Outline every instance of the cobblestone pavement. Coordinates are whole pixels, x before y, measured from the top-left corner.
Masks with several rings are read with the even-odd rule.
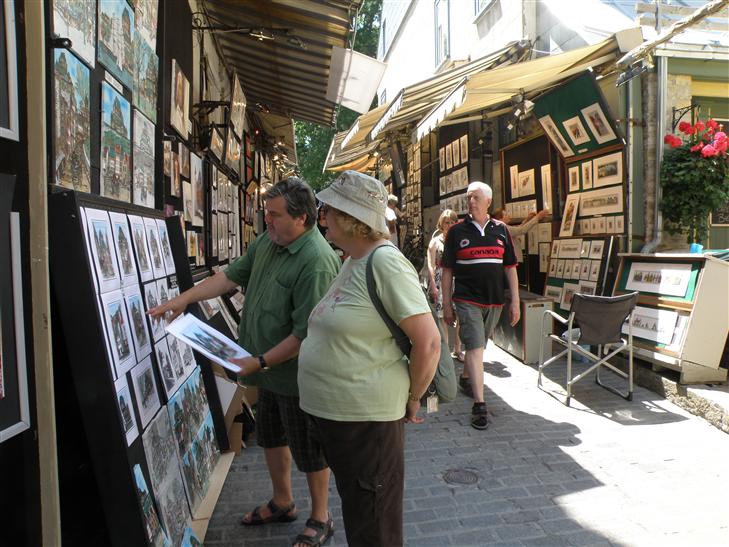
[[[425,424],[407,427],[404,516],[406,544],[416,546],[517,545],[569,545],[708,546],[729,544],[729,472],[728,468],[729,436],[644,388],[637,387],[631,403],[602,389],[588,378],[576,385],[571,408],[536,387],[536,370],[519,362],[490,344],[485,363],[486,397],[492,422],[487,431],[476,431],[467,424],[471,400],[460,393],[454,403],[442,404],[439,413],[428,417]],[[252,446],[235,459],[208,529],[205,544],[211,546],[288,546],[303,526],[309,508],[304,475],[294,472],[294,493],[302,516],[294,523],[247,528],[237,524],[243,513],[271,496],[262,450]],[[346,545],[338,496],[331,480],[331,504],[337,530],[329,545]],[[444,473],[450,469],[470,470],[478,476],[477,484],[452,486],[443,480]],[[548,377],[557,380],[562,368],[550,372]]]

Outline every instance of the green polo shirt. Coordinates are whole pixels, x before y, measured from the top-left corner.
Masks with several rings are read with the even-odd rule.
[[[260,355],[276,345],[291,334],[303,340],[307,333],[307,322],[311,311],[327,291],[339,271],[340,260],[316,227],[307,231],[286,247],[273,244],[266,231],[254,241],[244,255],[231,264],[225,272],[228,278],[245,289],[245,300],[241,315],[238,336],[240,345],[253,355]],[[265,372],[255,374],[242,379],[244,383],[261,387],[282,395],[298,396],[297,375],[298,357],[273,366]]]

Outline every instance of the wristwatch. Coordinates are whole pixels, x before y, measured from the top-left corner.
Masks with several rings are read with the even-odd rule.
[[[270,368],[266,361],[263,355],[264,354],[258,355],[258,359],[260,366],[261,371],[264,371]]]

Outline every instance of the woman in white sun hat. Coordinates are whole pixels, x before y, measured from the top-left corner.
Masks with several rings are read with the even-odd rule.
[[[300,349],[298,378],[301,408],[313,417],[340,495],[347,541],[350,546],[371,545],[402,545],[402,509],[404,478],[404,422],[422,422],[417,415],[422,397],[434,376],[440,352],[440,336],[413,266],[389,240],[389,232],[385,217],[388,194],[378,179],[353,171],[346,171],[316,197],[321,201],[328,239],[349,255],[327,293],[310,314],[307,334]],[[366,278],[368,258],[376,250],[371,262],[377,293],[386,313],[405,332],[412,344],[409,360],[405,357],[369,296]]]

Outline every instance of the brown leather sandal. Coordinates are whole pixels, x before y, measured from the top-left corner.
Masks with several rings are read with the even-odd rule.
[[[333,520],[330,514],[326,523],[309,518],[306,522],[306,527],[316,530],[318,532],[313,536],[308,536],[304,534],[297,535],[295,540],[292,545],[304,544],[310,547],[321,547],[327,543],[334,533],[334,527]]]
[[[261,517],[261,510],[263,506],[258,506],[252,511],[250,520],[245,520],[245,516],[241,521],[241,524],[245,526],[252,526],[278,522],[285,523],[294,521],[298,518],[298,514],[294,511],[296,507],[294,502],[285,507],[278,507],[271,498],[267,504],[267,506],[271,513],[268,517]],[[294,514],[290,514],[293,510]]]

